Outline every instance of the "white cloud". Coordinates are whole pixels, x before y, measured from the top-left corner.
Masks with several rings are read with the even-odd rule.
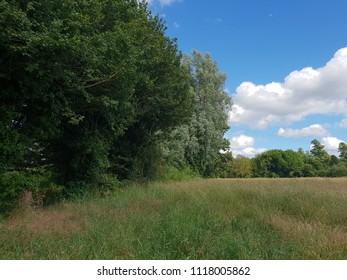
[[[168,6],[174,3],[175,2],[180,2],[183,0],[158,0],[159,4],[162,6]],[[148,3],[148,5],[154,4],[155,0],[146,0],[144,1]]]
[[[233,153],[234,156],[241,155],[252,158],[252,157],[256,157],[255,156],[264,152],[268,150],[263,148],[258,148],[258,149],[251,147],[249,147],[244,149],[240,151],[238,152],[240,153]]]
[[[318,124],[312,124],[314,125],[300,129],[288,129],[280,128],[277,134],[278,136],[290,138],[309,137],[309,136],[313,137],[320,136],[324,136],[329,135],[327,131],[322,125]]]
[[[230,113],[230,124],[245,124],[254,128],[263,129],[274,123],[284,123],[289,124],[300,120],[306,116],[316,114],[329,114],[334,113],[341,114],[347,112],[347,48],[343,48],[336,52],[335,56],[322,68],[314,69],[310,67],[305,68],[299,71],[294,71],[286,77],[284,83],[275,82],[264,85],[257,85],[251,82],[245,82],[240,85],[233,96],[234,104]]]
[[[247,136],[243,135],[238,136],[240,137],[233,137],[230,141],[230,148],[233,149],[237,149],[250,147],[254,145],[254,138],[252,137]]]
[[[347,118],[344,119],[339,123],[339,127],[342,128],[347,128]]]
[[[163,6],[168,6],[176,2],[180,2],[183,0],[159,0],[159,3]]]
[[[338,155],[338,148],[340,143],[345,141],[339,139],[334,137],[323,137],[322,139],[322,143],[325,147],[325,149],[329,154],[333,154]]]
[[[266,149],[260,148],[255,148],[253,147],[255,143],[255,139],[252,137],[244,135],[241,135],[237,137],[233,137],[233,138],[229,140],[230,144],[230,150],[231,150],[234,157],[238,156],[236,155],[241,155],[249,157],[253,157],[258,154],[266,151]]]

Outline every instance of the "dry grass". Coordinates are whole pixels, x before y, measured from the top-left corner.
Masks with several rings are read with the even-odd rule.
[[[312,179],[223,179],[197,180],[174,183],[155,183],[146,188],[136,187],[121,189],[110,197],[101,199],[91,198],[78,201],[65,203],[44,209],[28,209],[0,222],[0,244],[1,258],[8,259],[203,259],[347,259],[347,178],[330,179],[314,178]]]
[[[41,235],[49,234],[53,233],[57,233],[63,236],[69,236],[74,233],[81,232],[85,227],[83,219],[78,215],[76,213],[58,210],[33,210],[28,212],[23,213],[17,213],[9,219],[8,224],[7,222],[8,229],[13,231],[24,230],[32,234]]]
[[[265,222],[272,226],[276,230],[281,232],[286,239],[290,240],[294,239],[299,241],[307,250],[305,255],[309,258],[316,258],[320,259],[322,256],[318,253],[322,250],[326,250],[332,253],[335,252],[346,250],[347,246],[347,226],[340,226],[334,227],[318,222],[313,223],[305,221],[299,221],[296,219],[288,217],[276,215],[270,215]]]

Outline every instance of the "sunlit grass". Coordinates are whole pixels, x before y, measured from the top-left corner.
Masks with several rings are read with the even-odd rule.
[[[101,199],[89,198],[73,202],[65,202],[50,208],[15,214],[7,220],[0,220],[0,259],[7,259],[347,259],[347,179],[264,179],[198,180],[175,183],[155,183],[147,187],[132,187],[117,190],[111,197]]]

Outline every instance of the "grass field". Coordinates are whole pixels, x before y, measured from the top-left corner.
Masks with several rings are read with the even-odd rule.
[[[0,259],[7,259],[347,259],[347,178],[339,179],[320,179],[226,179],[198,180],[176,183],[155,183],[145,188],[136,186],[117,190],[114,195],[106,198],[87,198],[72,202],[66,202],[48,208],[19,212],[9,218],[0,220]]]

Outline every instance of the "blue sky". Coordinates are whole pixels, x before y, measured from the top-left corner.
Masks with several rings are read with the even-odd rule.
[[[227,81],[225,86],[234,102],[233,109],[230,113],[230,130],[225,134],[231,143],[231,149],[235,155],[239,154],[251,156],[268,149],[291,149],[296,150],[300,147],[309,151],[311,140],[317,139],[323,143],[330,154],[337,154],[338,143],[347,140],[347,0],[341,0],[176,0],[146,0],[154,14],[160,14],[165,20],[168,28],[167,34],[178,39],[179,50],[190,54],[192,49],[210,53],[221,71],[227,74]]]

